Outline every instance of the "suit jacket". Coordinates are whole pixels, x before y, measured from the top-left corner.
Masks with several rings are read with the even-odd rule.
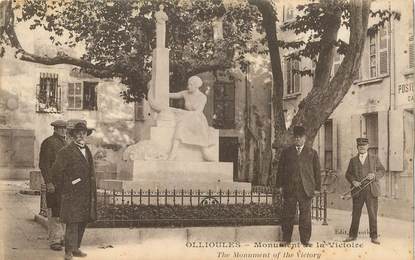
[[[52,166],[55,161],[57,152],[62,149],[66,144],[66,142],[63,137],[59,136],[58,134],[54,133],[53,135],[45,139],[42,143],[40,148],[39,161],[39,167],[45,183],[52,183],[52,174],[51,170]],[[59,216],[60,201],[60,192],[57,188],[54,193],[46,193],[46,197],[47,207],[52,209],[52,216],[56,217]]]
[[[88,147],[86,147],[86,159],[85,157],[74,142],[72,142],[58,152],[56,160],[52,168],[53,175],[53,179],[61,191],[61,201],[60,216],[63,223],[84,222],[91,222],[96,220],[96,179],[93,158],[91,153]]]
[[[381,191],[378,179],[382,178],[385,173],[385,170],[383,166],[380,162],[378,156],[370,154],[368,154],[366,158],[369,163],[369,169],[370,169],[369,173],[375,173],[375,181],[370,184],[370,190],[373,196],[377,197],[381,195]],[[359,155],[354,156],[356,157],[351,158],[345,176],[349,183],[353,186],[352,181],[360,181],[368,175],[359,175],[358,167],[361,163],[359,159]]]
[[[44,179],[45,183],[49,183],[52,181],[51,174],[50,170],[56,158],[56,155],[60,149],[62,149],[66,144],[64,138],[55,133],[53,135],[45,139],[42,143],[40,148],[39,161],[39,167],[41,171],[41,173]]]
[[[294,192],[294,188],[292,180],[292,176],[294,171],[299,170],[300,175],[304,190],[308,197],[314,196],[314,190],[321,190],[321,180],[320,165],[318,155],[314,149],[304,146],[299,156],[297,152],[295,145],[292,145],[282,151],[279,162],[277,180],[276,187],[283,187],[285,194],[289,194]]]

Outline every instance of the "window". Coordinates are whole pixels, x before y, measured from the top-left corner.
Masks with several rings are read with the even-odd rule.
[[[286,62],[286,95],[294,94],[300,92],[300,76],[298,73],[294,73],[297,71],[298,72],[300,68],[300,62],[295,60],[291,60],[287,59]]]
[[[324,165],[325,169],[328,169],[333,170],[334,167],[333,162],[333,124],[332,120],[329,120],[325,122],[324,127]]]
[[[368,62],[369,74],[370,78],[372,78],[388,74],[389,60],[388,47],[389,43],[389,36],[387,27],[381,27],[378,32],[374,34],[369,36],[369,58]]]
[[[216,81],[214,88],[214,110],[213,127],[220,129],[231,129],[235,128],[235,85],[233,81]]]
[[[39,84],[37,85],[36,92],[37,99],[36,110],[37,112],[50,113],[54,113],[61,112],[61,94],[60,87],[58,84],[58,74],[50,73],[41,73],[40,75]]]
[[[364,115],[365,126],[366,132],[366,137],[368,138],[369,142],[369,152],[377,155],[378,153],[378,114],[376,113],[370,113],[372,114],[368,114]]]
[[[68,83],[68,109],[81,110],[97,110],[97,99],[96,90],[97,82],[86,82],[81,83]]]
[[[291,5],[284,7],[285,14],[283,20],[285,21],[283,22],[289,21],[295,18],[294,13],[295,10],[294,9]]]

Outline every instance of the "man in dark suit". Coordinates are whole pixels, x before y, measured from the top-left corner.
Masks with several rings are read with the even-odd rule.
[[[58,152],[56,160],[52,168],[53,175],[55,182],[61,191],[61,205],[60,214],[62,221],[66,224],[65,241],[65,260],[72,259],[73,256],[85,258],[86,254],[80,250],[81,243],[87,223],[96,220],[96,183],[94,166],[92,154],[86,143],[86,139],[87,135],[91,134],[92,130],[87,128],[86,120],[68,120],[68,131],[72,138],[72,142],[68,145]]]
[[[55,190],[55,186],[52,181],[52,177],[51,168],[56,158],[56,153],[66,145],[65,137],[66,135],[66,122],[62,120],[56,120],[50,124],[54,128],[54,133],[43,141],[40,148],[39,159],[39,167],[45,183],[46,185],[46,195],[48,226],[48,238],[50,249],[59,251],[62,250],[64,229],[64,224],[59,220],[60,202],[59,190]]]
[[[381,193],[380,190],[379,179],[383,177],[385,170],[378,157],[368,153],[368,138],[356,138],[357,144],[358,154],[350,160],[348,168],[345,175],[346,178],[352,187],[363,187],[362,181],[365,179],[374,181],[372,183],[354,196],[353,197],[352,222],[349,232],[349,237],[343,241],[348,242],[356,240],[358,234],[359,224],[363,206],[363,204],[366,204],[369,218],[369,225],[371,242],[375,244],[380,244],[377,232],[377,221],[378,199]]]
[[[311,246],[310,242],[311,232],[311,204],[313,196],[320,191],[321,183],[320,166],[317,152],[311,148],[305,146],[306,137],[305,134],[305,128],[301,126],[294,126],[293,130],[294,134],[294,145],[292,145],[282,151],[279,162],[277,180],[276,186],[279,188],[283,195],[283,211],[282,222],[283,240],[284,244],[290,244],[293,230],[295,214],[296,214],[297,202],[299,205],[299,223],[300,241],[305,246]]]

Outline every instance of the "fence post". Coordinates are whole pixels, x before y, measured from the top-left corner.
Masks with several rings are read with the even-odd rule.
[[[328,225],[327,218],[327,192],[325,189],[323,192],[323,197],[324,195],[323,200],[323,224],[321,225]]]
[[[133,197],[134,193],[133,189],[131,189],[130,194],[130,209],[131,207],[129,219],[130,227],[131,229],[133,225],[134,213],[134,208]]]

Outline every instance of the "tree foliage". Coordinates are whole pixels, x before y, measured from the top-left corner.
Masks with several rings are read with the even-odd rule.
[[[151,76],[151,70],[152,50],[155,46],[155,20],[153,16],[161,3],[165,5],[165,10],[169,18],[167,25],[167,46],[170,50],[171,70],[171,85],[177,88],[184,84],[186,78],[190,75],[208,71],[230,68],[238,64],[242,70],[247,68],[245,53],[257,53],[262,50],[261,43],[253,39],[253,31],[257,30],[257,24],[260,19],[260,14],[250,5],[242,3],[225,7],[221,0],[198,0],[189,2],[176,0],[155,1],[151,0],[135,0],[113,1],[96,0],[92,1],[76,0],[55,1],[41,0],[31,0],[15,5],[18,14],[17,21],[31,21],[30,29],[42,28],[51,33],[50,40],[57,46],[64,46],[73,47],[79,44],[84,44],[85,52],[80,59],[94,66],[80,66],[84,71],[99,77],[119,77],[129,88],[122,94],[127,101],[131,101],[143,95],[146,90],[146,84]],[[223,17],[224,40],[214,40],[212,23],[215,17]]]
[[[103,78],[119,77],[128,88],[121,94],[126,101],[132,101],[145,95],[147,83],[151,76],[151,64],[152,50],[155,46],[155,20],[152,16],[162,2],[169,17],[167,25],[167,46],[170,50],[171,85],[173,90],[181,89],[190,75],[206,72],[238,67],[244,72],[249,66],[248,54],[265,54],[269,56],[271,65],[273,85],[274,145],[276,163],[280,150],[287,142],[289,133],[286,129],[283,108],[283,78],[280,49],[289,49],[287,58],[295,60],[310,59],[316,63],[312,89],[301,102],[292,123],[306,126],[309,145],[313,142],[318,130],[338,105],[349,89],[359,69],[366,35],[375,33],[391,19],[400,19],[399,14],[390,10],[370,10],[370,0],[331,0],[309,1],[296,6],[298,14],[292,22],[277,21],[277,3],[271,0],[248,0],[236,1],[214,0],[96,0],[92,1],[80,0],[39,0],[13,1],[9,0],[0,2],[0,7],[4,13],[0,30],[1,55],[7,44],[17,49],[17,53],[22,60],[50,65],[63,63],[74,65],[95,76]],[[31,29],[42,28],[51,33],[50,39],[55,45],[72,47],[82,43],[85,47],[85,53],[80,57],[71,57],[61,52],[55,57],[44,57],[29,53],[23,49],[14,30],[15,13],[18,21],[31,21]],[[220,16],[223,20],[223,39],[213,39],[213,21]],[[300,40],[289,41],[279,38],[279,29],[297,34]],[[333,60],[336,51],[344,57],[335,75],[331,75]],[[349,31],[349,39],[339,40],[338,34],[341,27]],[[311,70],[299,70],[294,72],[310,76]],[[376,21],[372,26],[368,27],[369,16]],[[267,146],[263,154],[271,154],[271,148]],[[269,175],[269,171],[265,168],[262,174]]]

